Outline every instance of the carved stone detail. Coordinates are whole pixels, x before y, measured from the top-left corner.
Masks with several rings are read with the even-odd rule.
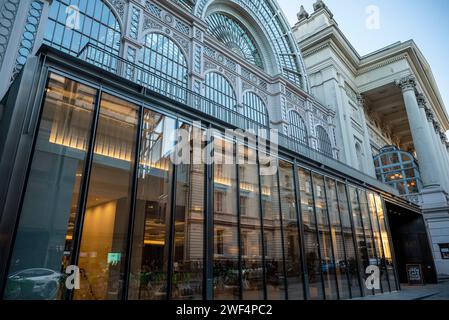
[[[398,85],[403,91],[410,90],[414,90],[416,87],[416,79],[414,76],[410,75],[411,76],[408,76],[396,81],[396,85]]]

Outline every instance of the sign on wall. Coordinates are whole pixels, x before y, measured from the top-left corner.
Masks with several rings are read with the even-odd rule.
[[[439,244],[441,254],[441,258],[445,260],[449,260],[449,244]]]
[[[424,283],[423,279],[422,270],[422,266],[419,264],[407,264],[406,266],[408,283],[411,285],[420,285]]]

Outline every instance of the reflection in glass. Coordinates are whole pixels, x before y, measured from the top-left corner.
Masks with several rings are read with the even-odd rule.
[[[176,124],[175,120],[149,110],[144,110],[140,147],[135,219],[132,250],[129,299],[136,300],[156,300],[167,299],[167,282],[169,243],[171,190],[173,167],[170,160],[170,156],[174,148],[174,138],[172,134],[175,129]]]
[[[174,229],[175,233],[174,237],[173,260],[173,274],[171,299],[190,300],[194,300],[202,299],[203,295],[203,288],[202,284],[203,280],[204,218],[204,197],[205,175],[205,166],[194,161],[192,151],[188,156],[188,163],[178,164],[176,168],[176,207],[174,221],[175,224]],[[188,138],[194,141],[201,141],[203,133],[201,129],[184,124],[179,127],[189,133]],[[179,141],[180,145],[185,142]]]
[[[318,299],[323,299],[323,291],[321,273],[320,255],[319,251],[317,228],[314,212],[314,205],[310,172],[300,168],[299,171],[299,176],[301,195],[301,199],[302,213],[304,228],[306,258],[308,274],[310,295],[311,299],[317,300]]]
[[[98,122],[94,153],[83,225],[79,261],[79,266],[81,274],[81,290],[75,290],[74,298],[78,300],[115,300],[121,298],[122,287],[124,275],[128,225],[130,212],[132,183],[134,171],[134,164],[137,133],[138,113],[137,107],[125,101],[103,93],[100,108],[100,114]]]
[[[339,208],[340,214],[345,248],[347,265],[347,270],[349,278],[349,283],[351,288],[351,292],[352,298],[359,297],[362,295],[359,279],[357,256],[356,250],[354,246],[354,236],[351,223],[351,219],[348,202],[348,197],[345,184],[337,181],[337,192],[339,203]]]
[[[304,298],[303,291],[302,265],[300,253],[300,244],[298,226],[298,217],[296,207],[295,186],[293,174],[294,173],[292,164],[284,161],[279,161],[279,180],[282,214],[284,240],[286,271],[287,278],[288,296],[289,300],[301,300]]]
[[[370,265],[370,257],[368,251],[366,242],[365,237],[363,222],[361,215],[362,214],[358,198],[357,189],[351,186],[349,189],[350,200],[351,202],[352,215],[354,224],[358,255],[359,255],[359,270],[361,277],[361,279],[365,279],[365,272],[366,268]],[[363,283],[362,285],[363,289],[365,290],[365,294],[369,295],[372,294],[372,291],[367,289],[367,288]]]
[[[367,195],[365,191],[359,189],[359,198],[362,216],[362,220],[363,224],[369,260],[369,266],[376,266],[380,268],[380,259],[377,253],[376,245],[374,241],[373,234],[371,227],[370,215],[368,206],[368,202]],[[381,293],[381,290],[375,290],[375,293]]]
[[[241,159],[245,160],[244,163],[239,165],[240,190],[240,213],[242,260],[242,285],[243,299],[248,300],[263,300],[264,296],[263,265],[262,257],[263,253],[262,248],[262,238],[259,191],[259,177],[257,164],[251,163],[247,163],[249,159],[256,159],[256,151],[245,146],[239,144],[238,151]]]
[[[62,299],[65,269],[70,263],[74,223],[78,209],[80,188],[86,163],[87,147],[93,118],[96,90],[58,75],[50,74],[35,149],[28,180],[8,276],[4,299]]]
[[[347,299],[351,298],[347,275],[349,265],[345,255],[345,241],[342,227],[340,219],[339,205],[337,195],[336,182],[330,178],[326,178],[326,191],[329,207],[330,231],[334,250],[335,260],[335,270],[337,278],[340,299]],[[347,201],[345,197],[343,201]]]
[[[330,234],[329,222],[327,212],[326,196],[323,176],[317,174],[313,174],[313,184],[315,200],[315,210],[318,230],[321,260],[320,265],[322,275],[324,283],[325,293],[326,299],[330,300],[334,300],[338,299],[338,294],[336,286],[336,268],[332,248],[332,242]]]
[[[381,236],[377,216],[374,194],[370,192],[367,193],[368,198],[369,212],[373,233],[376,251],[379,258],[379,267],[381,274],[381,283],[383,292],[389,292],[389,287],[388,278],[385,260],[383,252],[383,248]]]
[[[237,202],[237,176],[235,162],[234,142],[225,140],[220,136],[216,136],[214,140],[215,163],[214,166],[214,299],[219,300],[232,300],[239,299],[239,260],[238,225]],[[224,157],[228,154],[227,150],[231,150],[230,157]]]
[[[283,253],[284,253],[281,226],[282,228],[279,196],[279,192],[277,174],[272,175],[261,175],[261,186],[264,228],[265,252],[265,264],[266,276],[267,298],[270,300],[285,300],[285,275]],[[267,169],[270,165],[266,165]]]
[[[375,201],[379,220],[382,243],[384,251],[385,261],[388,273],[389,284],[392,291],[398,290],[396,274],[395,275],[392,253],[392,244],[391,239],[387,231],[388,230],[387,225],[386,217],[383,205],[383,200],[379,195],[375,195]]]

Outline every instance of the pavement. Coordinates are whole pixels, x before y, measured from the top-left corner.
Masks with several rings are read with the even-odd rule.
[[[389,300],[449,300],[449,279],[447,280],[441,281],[437,284],[430,284],[421,286],[417,286],[401,285],[401,291],[389,293],[382,294],[355,299],[353,300],[372,300],[376,301]]]

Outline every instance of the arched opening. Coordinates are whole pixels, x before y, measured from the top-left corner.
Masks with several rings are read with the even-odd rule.
[[[321,126],[317,126],[316,131],[317,131],[318,145],[318,151],[329,157],[333,157],[332,146],[332,144],[329,136],[325,129]]]
[[[207,17],[206,21],[208,24],[208,32],[224,45],[230,50],[239,55],[244,59],[262,69],[264,69],[261,55],[255,40],[246,28],[239,22],[226,13],[216,12]]]
[[[104,49],[113,54],[119,55],[120,51],[121,33],[119,21],[112,10],[104,1],[98,0],[81,1],[73,0],[54,0],[50,7],[48,22],[45,32],[44,39],[45,43],[57,49],[72,55],[78,55],[83,48],[89,43]]]
[[[377,179],[389,185],[398,190],[401,195],[414,195],[419,193],[422,188],[422,184],[418,164],[412,154],[401,150],[394,146],[388,146],[381,149],[379,154],[374,158],[374,162]]]
[[[298,112],[291,110],[289,116],[290,114],[290,129],[289,131],[290,137],[304,145],[309,145],[308,140],[307,127],[305,122]]]
[[[358,168],[360,171],[364,171],[364,156],[362,147],[360,143],[358,142],[357,141],[355,145],[357,160]]]
[[[263,101],[258,95],[253,92],[245,92],[243,99],[243,113],[245,117],[254,121],[264,127],[269,127],[269,118],[265,103]]]
[[[237,105],[236,95],[232,86],[226,78],[220,74],[215,72],[208,72],[205,77],[205,97],[213,102],[231,110],[235,110]]]
[[[141,63],[145,70],[150,72],[140,72],[137,80],[155,91],[161,93],[181,102],[186,102],[187,98],[188,78],[188,69],[187,60],[184,54],[178,45],[165,35],[157,33],[151,33],[144,36],[142,52]]]

